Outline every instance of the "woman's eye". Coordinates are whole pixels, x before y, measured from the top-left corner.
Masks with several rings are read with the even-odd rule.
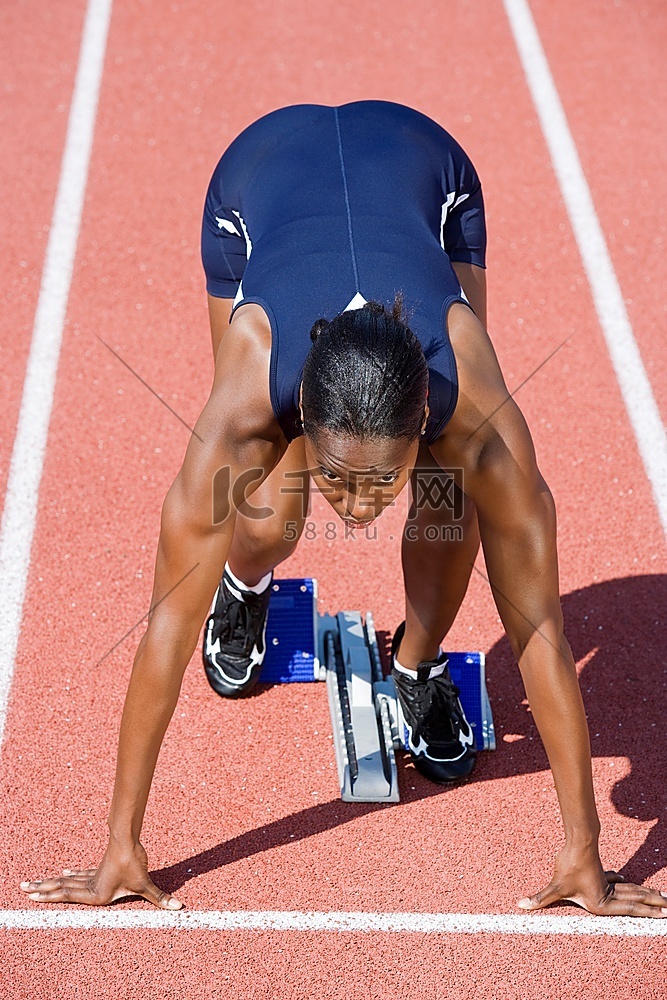
[[[333,482],[340,481],[340,477],[332,471],[325,468],[322,466],[320,470],[323,477],[328,481]]]

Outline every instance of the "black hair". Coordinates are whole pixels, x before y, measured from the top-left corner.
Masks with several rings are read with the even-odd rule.
[[[407,324],[400,294],[389,308],[377,302],[367,302],[361,309],[345,311],[331,321],[319,319],[311,330],[312,347],[305,362],[302,385],[303,430],[312,437],[323,429],[360,439],[375,438],[405,438],[411,440],[419,436],[423,423],[428,387],[428,366],[420,343]]]

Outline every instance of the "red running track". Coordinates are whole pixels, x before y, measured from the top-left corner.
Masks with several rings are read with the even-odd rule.
[[[580,669],[591,729],[605,863],[664,888],[667,845],[661,754],[667,693],[663,660],[667,590],[665,539],[591,301],[585,275],[501,3],[489,0],[451,5],[341,2],[325,12],[295,0],[195,5],[115,0],[85,207],[70,298],[0,773],[2,909],[25,909],[20,879],[96,861],[102,851],[121,707],[138,632],[95,666],[147,608],[161,500],[182,459],[188,432],[97,340],[99,333],[190,423],[197,417],[210,384],[211,362],[198,243],[199,217],[208,176],[224,146],[252,119],[282,104],[381,98],[412,104],[441,121],[469,150],[484,180],[489,222],[490,328],[510,387],[516,386],[569,334],[572,339],[518,394],[559,509],[562,594],[568,632]],[[216,699],[193,661],[160,759],[143,835],[157,881],[195,910],[335,910],[514,914],[516,899],[546,883],[561,834],[552,782],[486,584],[476,574],[450,644],[485,649],[500,749],[481,758],[473,783],[447,792],[428,784],[402,761],[400,807],[348,806],[339,802],[324,690],[317,686],[264,689],[241,706]],[[40,929],[0,932],[6,997],[163,996],[214,997],[453,997],[473,991],[491,998],[600,996],[663,997],[666,966],[663,939],[516,936]],[[665,415],[664,278],[664,178],[655,152],[665,146],[663,75],[667,20],[656,2],[536,3],[532,6],[589,182],[658,404]],[[43,256],[39,232],[50,219],[64,138],[64,119],[72,87],[84,8],[71,2],[51,14],[34,2],[3,13],[12,60],[6,67],[3,179],[8,193],[2,263],[8,307],[3,317],[4,469],[11,449]],[[371,606],[380,629],[392,630],[403,615],[398,550],[400,510],[383,516],[376,541],[326,542],[322,504],[315,504],[314,541],[305,540],[284,572],[316,574],[324,608]],[[144,910],[148,904],[129,902],[112,910]]]

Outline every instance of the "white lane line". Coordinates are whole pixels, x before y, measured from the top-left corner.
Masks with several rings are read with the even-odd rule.
[[[38,503],[38,499],[66,311],[86,186],[112,4],[112,0],[89,0],[84,27],[64,150],[46,254],[14,445],[11,459],[0,536],[0,743],[4,732],[7,704],[20,628]]]
[[[632,329],[618,281],[571,132],[527,0],[503,0],[531,95],[539,118],[591,289],[595,307],[647,475],[651,484],[663,529],[667,535],[667,436]]]
[[[191,911],[175,913],[155,909],[142,911],[134,910],[73,909],[0,910],[0,930],[106,929],[127,930],[163,929],[194,930],[312,932],[361,932],[459,934],[548,935],[635,937],[667,936],[667,920],[622,917],[560,916],[543,914],[427,913],[402,912],[238,911]]]

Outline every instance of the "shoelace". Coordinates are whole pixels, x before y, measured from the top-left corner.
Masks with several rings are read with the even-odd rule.
[[[250,592],[244,595],[244,599],[240,601],[231,594],[221,600],[222,590],[215,608],[211,633],[212,643],[219,639],[224,644],[228,651],[242,655],[248,653],[254,640],[254,626],[258,619],[262,601],[260,597]]]
[[[453,713],[458,714],[458,707],[459,689],[453,682],[450,677],[443,674],[424,682],[417,682],[413,688],[412,693],[417,713],[424,719],[423,734],[428,743],[448,742],[455,738],[455,732],[452,720]],[[445,726],[448,731],[445,735]]]

